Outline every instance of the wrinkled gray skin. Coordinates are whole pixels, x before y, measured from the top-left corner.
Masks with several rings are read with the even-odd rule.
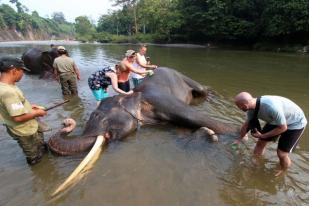
[[[31,70],[30,74],[39,74],[41,78],[44,78],[53,77],[54,70],[53,67],[53,63],[55,58],[58,57],[58,53],[56,48],[54,48],[48,51],[43,51],[37,48],[32,48],[23,53],[22,58],[26,67]]]
[[[231,134],[237,132],[237,127],[223,123],[213,119],[205,113],[198,111],[190,105],[194,100],[199,99],[205,100],[207,93],[206,88],[193,80],[172,69],[160,67],[156,69],[151,77],[147,77],[139,86],[134,89],[134,93],[128,96],[122,95],[113,96],[103,100],[97,109],[93,111],[86,125],[83,133],[80,137],[73,139],[65,139],[66,133],[59,132],[49,139],[49,146],[52,151],[61,155],[69,155],[88,150],[92,147],[98,135],[104,135],[109,141],[116,140],[120,140],[126,137],[137,129],[138,123],[143,124],[170,123],[195,130],[203,127],[207,127],[213,130],[217,134]]]

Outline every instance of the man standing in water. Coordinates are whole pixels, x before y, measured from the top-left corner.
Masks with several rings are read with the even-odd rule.
[[[134,67],[142,71],[151,70],[158,68],[156,67],[158,66],[154,65],[147,64],[147,61],[145,55],[147,51],[147,49],[146,45],[141,45],[139,49],[139,52],[136,53],[136,58],[134,63],[133,64]],[[136,73],[132,73],[132,78],[134,86],[135,87],[139,84],[140,84],[144,77],[144,76],[141,75]]]
[[[34,118],[44,116],[48,113],[35,105],[31,105],[24,96],[20,89],[14,84],[20,81],[23,76],[24,70],[27,70],[24,65],[23,61],[17,58],[9,57],[4,57],[0,59],[0,70],[1,74],[0,79],[0,116],[2,116],[4,123],[7,129],[8,134],[16,140],[26,156],[28,164],[32,165],[38,163],[41,159],[45,148],[44,147],[43,133],[39,129],[38,121]]]
[[[247,119],[241,128],[240,135],[241,140],[245,137],[249,130],[251,130],[251,135],[258,139],[253,153],[258,156],[263,154],[266,146],[271,141],[276,141],[280,135],[277,150],[277,154],[280,161],[281,170],[275,175],[277,176],[290,167],[291,161],[289,155],[297,144],[306,127],[307,121],[303,111],[300,107],[290,100],[284,97],[278,96],[270,96],[266,95],[254,99],[248,92],[242,92],[235,96],[235,103],[240,110],[247,112]],[[261,130],[258,119],[265,120],[266,124]]]
[[[76,79],[80,80],[80,73],[73,59],[69,57],[67,51],[63,46],[59,46],[57,49],[60,56],[55,59],[53,65],[56,78],[59,79],[60,82],[63,95],[76,95],[78,94],[77,85],[77,81]]]

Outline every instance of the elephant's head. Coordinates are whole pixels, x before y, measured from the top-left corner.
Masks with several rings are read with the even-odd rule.
[[[57,49],[52,49],[48,51],[42,51],[41,49],[37,48],[31,48],[24,53],[23,52],[22,59],[26,67],[31,70],[30,74],[40,74],[41,77],[47,77],[52,76],[53,72],[53,65],[54,59],[59,56],[58,55]]]
[[[54,48],[48,51],[44,51],[42,52],[42,56],[41,63],[42,61],[43,70],[44,72],[48,72],[53,73],[53,65],[54,59],[58,57],[59,56],[56,48]]]
[[[102,101],[98,108],[92,113],[89,119],[86,124],[85,130],[81,136],[71,139],[65,138],[68,132],[71,132],[75,124],[72,124],[73,120],[68,121],[65,128],[61,130],[51,137],[48,142],[48,145],[51,151],[61,155],[70,155],[81,152],[89,150],[95,142],[97,136],[102,135],[109,141],[123,139],[131,133],[137,128],[139,119],[141,95],[140,93],[135,93],[129,96],[118,95],[116,96],[110,97]]]
[[[89,137],[89,134],[98,135],[102,135],[109,140],[118,140],[122,139],[127,136],[131,133],[137,128],[140,117],[140,111],[141,93],[135,93],[129,96],[119,95],[112,97],[106,99],[102,101],[98,108],[92,113],[87,123],[83,134]]]

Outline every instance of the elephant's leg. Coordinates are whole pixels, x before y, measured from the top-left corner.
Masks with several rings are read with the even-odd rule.
[[[218,141],[218,137],[214,131],[206,127],[201,127],[201,128],[194,132],[194,134],[195,136],[200,137],[208,136],[211,141],[216,142]]]
[[[203,113],[173,97],[166,95],[161,94],[160,97],[152,97],[149,102],[154,106],[156,115],[160,120],[171,122],[178,125],[185,126],[185,127],[198,129],[202,127],[206,127],[212,130],[217,134],[229,134],[237,132],[237,127],[233,125],[225,123],[219,121],[214,119],[207,114]]]

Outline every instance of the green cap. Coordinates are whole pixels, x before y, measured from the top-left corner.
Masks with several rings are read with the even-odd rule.
[[[21,59],[13,57],[7,56],[5,57],[1,57],[0,60],[0,72],[5,72],[15,68],[22,69],[30,72],[30,70],[25,67],[24,63]]]

